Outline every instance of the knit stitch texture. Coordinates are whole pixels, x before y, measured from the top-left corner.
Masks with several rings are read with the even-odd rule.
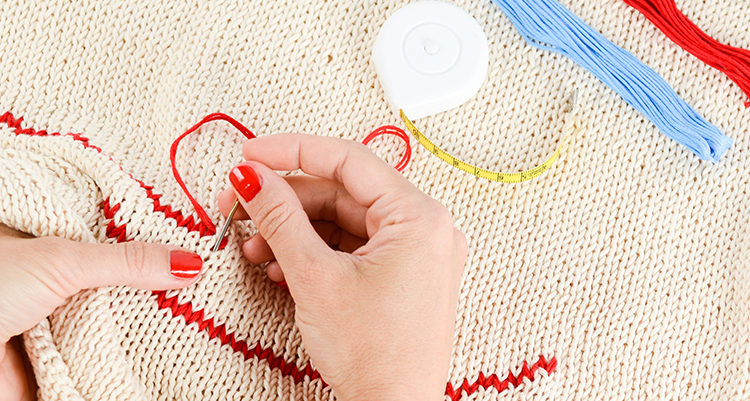
[[[206,261],[202,280],[185,290],[153,293],[118,286],[80,292],[24,336],[43,400],[327,400],[335,398],[315,372],[294,323],[292,297],[241,257],[240,244],[255,230],[250,223],[232,224],[225,249],[211,253],[214,240],[171,175],[169,148],[176,136],[211,112],[228,113],[260,136],[281,132],[302,132],[361,141],[372,129],[385,124],[403,126],[388,105],[371,60],[372,45],[384,20],[407,2],[395,0],[217,1],[98,1],[9,0],[0,2],[0,223],[36,235],[53,235],[87,242],[146,241],[179,245],[198,252]],[[559,143],[572,91],[579,89],[581,133],[569,139],[554,167],[535,180],[520,184],[500,184],[476,178],[446,165],[412,141],[415,153],[404,174],[412,183],[447,206],[469,241],[469,254],[463,278],[446,400],[748,400],[750,393],[750,113],[743,108],[744,95],[732,81],[672,43],[645,18],[620,0],[562,0],[563,4],[614,43],[633,53],[666,79],[685,100],[735,142],[718,164],[705,162],[664,135],[596,78],[565,57],[528,46],[497,6],[486,0],[455,0],[485,29],[490,45],[489,76],[477,96],[459,108],[415,122],[442,148],[472,164],[499,171],[522,171],[543,162]],[[210,123],[181,142],[176,163],[191,192],[216,224],[224,223],[217,206],[218,192],[228,187],[227,172],[241,160],[243,137],[227,123]],[[709,35],[732,46],[750,48],[750,2],[733,0],[679,0],[678,7]],[[368,146],[394,166],[405,148],[399,139],[383,137]]]

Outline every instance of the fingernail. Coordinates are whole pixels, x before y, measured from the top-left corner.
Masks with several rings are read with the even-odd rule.
[[[230,181],[240,196],[242,197],[245,202],[251,201],[261,189],[261,182],[260,178],[252,167],[246,164],[240,164],[232,169],[229,175]]]
[[[278,282],[273,282],[278,286],[279,286],[283,288],[287,288],[288,286],[285,280],[284,281]]]
[[[194,278],[200,274],[202,268],[203,262],[202,258],[198,255],[194,253],[182,251],[169,251],[170,273],[177,278],[186,279]]]

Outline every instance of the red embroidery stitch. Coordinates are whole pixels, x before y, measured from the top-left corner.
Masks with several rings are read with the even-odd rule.
[[[86,148],[93,149],[100,153],[104,153],[101,148],[95,146],[89,143],[89,139],[80,134],[72,133],[66,134],[62,134],[58,132],[49,133],[47,130],[41,130],[37,131],[32,128],[22,129],[21,124],[23,121],[23,117],[16,119],[11,112],[7,112],[0,116],[0,123],[4,123],[13,129],[16,136],[20,135],[37,136],[43,137],[48,136],[56,137],[59,136],[67,136],[80,143]]]
[[[275,355],[273,349],[264,347],[258,342],[252,348],[243,340],[236,340],[234,333],[227,333],[225,324],[215,325],[213,318],[206,319],[203,310],[194,311],[190,302],[180,304],[175,296],[167,298],[165,291],[153,291],[160,309],[169,309],[174,318],[183,317],[187,325],[196,324],[199,330],[204,331],[213,339],[218,339],[221,344],[229,346],[233,351],[242,354],[246,360],[254,358],[261,360],[266,360],[271,368],[280,370],[283,377],[292,377],[296,384],[302,383],[307,376],[310,380],[320,379],[323,383],[324,387],[327,386],[320,376],[319,372],[313,369],[310,362],[300,369],[295,363],[286,361],[283,357]]]
[[[548,362],[543,355],[530,367],[526,361],[522,365],[521,371],[516,377],[511,370],[502,382],[496,374],[485,377],[484,373],[479,373],[477,380],[470,384],[468,379],[464,379],[462,383],[455,387],[448,381],[445,394],[453,401],[458,401],[464,395],[469,396],[476,392],[480,387],[484,389],[495,388],[498,393],[508,390],[510,385],[516,387],[523,383],[524,378],[534,382],[537,369],[541,369],[550,374],[555,371],[557,364],[556,358],[552,357]]]
[[[201,221],[196,222],[193,216],[189,216],[186,218],[182,212],[174,209],[168,205],[162,205],[160,201],[162,195],[153,192],[153,186],[150,186],[135,178],[128,172],[128,176],[137,182],[146,192],[146,196],[153,201],[153,211],[164,213],[165,217],[174,219],[179,227],[183,227],[193,232],[199,232],[201,236],[208,236],[213,235],[209,227]],[[77,142],[81,143],[85,148],[94,150],[105,155],[107,154],[100,148],[91,144],[88,138],[80,134],[61,134],[58,132],[50,133],[45,130],[36,131],[32,128],[21,128],[23,117],[16,119],[11,112],[7,112],[0,116],[0,123],[4,123],[14,129],[15,135],[63,137],[68,137]],[[106,218],[113,218],[115,213],[105,213]],[[109,160],[119,168],[124,171],[110,156]],[[114,223],[110,222],[107,229],[114,229]],[[108,206],[109,199],[104,200]]]
[[[192,215],[185,217],[182,212],[175,210],[169,205],[163,205],[160,201],[162,195],[153,192],[153,186],[147,185],[139,180],[135,179],[146,192],[147,197],[153,201],[153,207],[154,211],[163,213],[166,217],[174,219],[179,227],[184,227],[193,232],[199,232],[201,237],[210,236],[215,234],[215,225],[213,230],[205,224],[202,220],[196,222]]]

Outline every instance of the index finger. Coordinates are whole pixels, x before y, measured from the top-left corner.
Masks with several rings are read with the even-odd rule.
[[[336,138],[299,134],[284,133],[256,138],[246,142],[243,146],[243,154],[246,159],[262,163],[272,169],[291,171],[299,169],[308,174],[342,183],[346,189],[356,202],[369,208],[376,200],[393,191],[416,191],[415,187],[396,170],[378,157],[365,146],[357,142]]]

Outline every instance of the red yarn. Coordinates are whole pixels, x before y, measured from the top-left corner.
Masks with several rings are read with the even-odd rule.
[[[214,113],[208,115],[177,138],[173,142],[170,149],[170,160],[174,177],[180,187],[189,199],[209,235],[216,234],[216,227],[213,223],[205,210],[200,204],[192,195],[187,188],[176,167],[175,159],[178,147],[182,139],[194,132],[203,125],[211,121],[223,120],[228,122],[249,139],[257,137],[251,131],[228,115],[221,113]],[[405,132],[398,127],[387,125],[376,129],[363,140],[363,144],[367,144],[377,136],[389,134],[398,136],[406,142],[406,150],[404,155],[395,168],[401,172],[409,163],[411,156],[411,149],[409,138]]]
[[[735,82],[744,93],[750,97],[750,51],[722,44],[711,37],[703,31],[685,16],[677,7],[674,0],[622,0],[627,4],[638,10],[669,38],[678,45],[704,62],[722,72]],[[750,109],[750,100],[743,105]]]
[[[175,161],[178,147],[182,139],[194,132],[204,124],[218,120],[223,120],[229,122],[247,138],[251,139],[256,137],[250,130],[226,114],[220,113],[213,113],[208,115],[177,138],[172,144],[170,150],[170,160],[174,177],[180,187],[189,199],[209,234],[212,235],[216,233],[216,227],[211,220],[204,208],[197,201],[188,190],[177,169]],[[395,168],[401,172],[409,163],[411,156],[411,149],[409,138],[404,131],[395,126],[387,125],[376,129],[363,140],[363,144],[367,144],[377,136],[389,134],[398,136],[406,142],[406,150],[404,155]]]
[[[404,140],[406,147],[403,157],[395,167],[399,172],[403,171],[410,161],[412,151],[411,148],[409,137],[402,129],[391,125],[385,125],[387,126],[382,126],[376,129],[361,142],[366,145],[375,138],[382,135],[394,135]]]
[[[176,167],[175,159],[178,147],[181,140],[201,127],[202,125],[212,121],[221,120],[227,121],[249,139],[255,138],[255,135],[243,125],[227,115],[222,113],[213,113],[208,115],[177,138],[172,144],[170,150],[170,160],[173,174],[178,184],[188,197],[196,212],[207,229],[210,235],[216,234],[216,227],[213,223],[203,207],[196,200],[190,193],[180,175]]]

